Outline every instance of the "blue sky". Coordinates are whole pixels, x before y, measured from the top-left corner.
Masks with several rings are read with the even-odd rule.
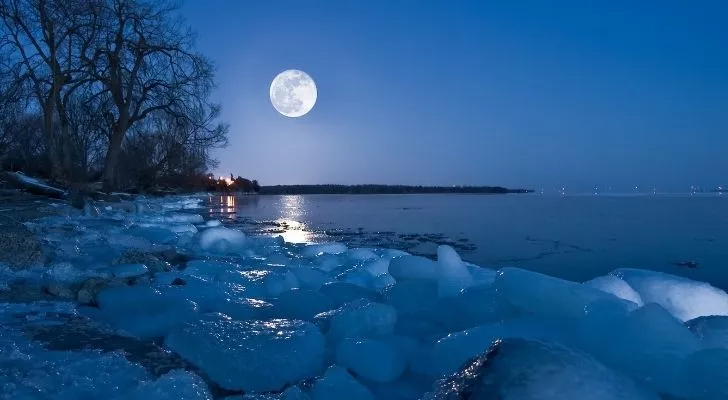
[[[709,185],[728,184],[728,12],[727,1],[423,1],[379,0],[285,1],[187,0],[181,11],[198,34],[198,47],[218,66],[216,100],[223,104],[223,117],[231,124],[230,147],[216,152],[222,174],[232,173],[260,180],[261,184],[326,183],[389,183],[446,185],[461,184],[541,188],[566,186],[586,189],[596,184],[615,187],[648,186],[675,190],[692,184]],[[293,119],[283,117],[272,108],[268,94],[270,82],[281,71],[291,68],[305,70],[318,84],[318,102],[309,115]]]

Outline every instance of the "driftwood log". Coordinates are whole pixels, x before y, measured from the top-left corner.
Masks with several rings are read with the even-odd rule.
[[[59,199],[66,198],[68,194],[65,190],[55,187],[54,187],[39,180],[18,172],[3,172],[1,176],[6,181],[9,186],[24,190],[33,194]]]

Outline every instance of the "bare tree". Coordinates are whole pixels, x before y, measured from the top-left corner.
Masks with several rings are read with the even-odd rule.
[[[207,169],[216,165],[210,156],[210,150],[226,143],[227,125],[218,124],[206,129],[207,120],[197,121],[192,118],[194,114],[183,117],[175,116],[161,112],[151,115],[131,128],[128,132],[120,154],[119,165],[125,167],[118,171],[119,181],[121,185],[134,183],[146,188],[157,185],[183,187],[195,182],[197,178],[204,179]]]
[[[54,178],[65,178],[69,171],[70,157],[64,136],[67,136],[68,128],[64,98],[68,98],[72,92],[85,83],[90,82],[90,78],[85,72],[81,57],[90,47],[94,40],[97,28],[99,4],[94,0],[0,0],[0,26],[5,34],[0,37],[0,47],[10,52],[7,70],[12,71],[19,85],[27,84],[42,114],[45,143]],[[60,133],[53,128],[57,119],[61,121]]]
[[[211,63],[193,48],[194,35],[177,15],[177,7],[170,2],[153,0],[109,0],[104,3],[104,24],[109,30],[99,43],[94,58],[87,60],[95,78],[102,84],[111,107],[110,116],[112,120],[103,178],[106,189],[116,187],[119,157],[124,139],[131,128],[154,113],[165,113],[182,119],[189,118],[191,113],[209,109],[208,98],[213,85],[213,69]]]
[[[131,174],[126,174],[125,183],[134,185],[144,180],[148,185],[158,178],[184,180],[185,173],[195,178],[216,163],[210,157],[210,149],[227,145],[228,125],[219,123],[220,107],[208,101],[214,77],[212,64],[194,49],[194,35],[177,13],[176,4],[164,0],[0,0],[0,112],[0,128],[17,124],[16,128],[0,132],[0,149],[7,153],[12,146],[2,146],[16,142],[20,155],[16,163],[26,165],[42,158],[48,161],[41,163],[57,179],[89,176],[89,172],[103,169],[103,181],[107,189],[118,187],[120,154]],[[42,133],[43,141],[36,137]]]

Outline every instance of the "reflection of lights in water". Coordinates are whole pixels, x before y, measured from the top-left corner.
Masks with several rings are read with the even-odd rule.
[[[281,236],[286,242],[293,243],[311,243],[313,240],[313,234],[307,231],[305,225],[299,222],[293,220],[279,219],[276,222],[286,229],[282,232],[274,234],[274,236]]]
[[[232,195],[227,195],[225,196],[221,195],[219,199],[219,208],[210,208],[208,213],[216,213],[223,214],[229,219],[234,219],[237,211],[236,206],[236,197]],[[212,206],[213,202],[213,199],[210,195],[209,202]]]
[[[297,243],[310,243],[313,239],[313,234],[307,230],[306,224],[299,222],[303,214],[304,202],[303,196],[292,195],[288,196],[282,196],[281,212],[281,216],[277,221],[285,231],[276,235],[281,235],[286,242]]]
[[[301,216],[304,200],[302,196],[293,195],[289,196],[282,196],[282,209],[283,213],[282,218],[287,219],[295,220]]]

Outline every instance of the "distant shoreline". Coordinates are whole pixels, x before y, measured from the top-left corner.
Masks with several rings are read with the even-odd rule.
[[[363,184],[365,185],[286,185],[264,186],[261,187],[259,194],[264,195],[280,195],[285,194],[290,195],[313,194],[502,194],[533,193],[534,191],[530,189],[513,189],[497,186],[424,186],[390,185]]]

